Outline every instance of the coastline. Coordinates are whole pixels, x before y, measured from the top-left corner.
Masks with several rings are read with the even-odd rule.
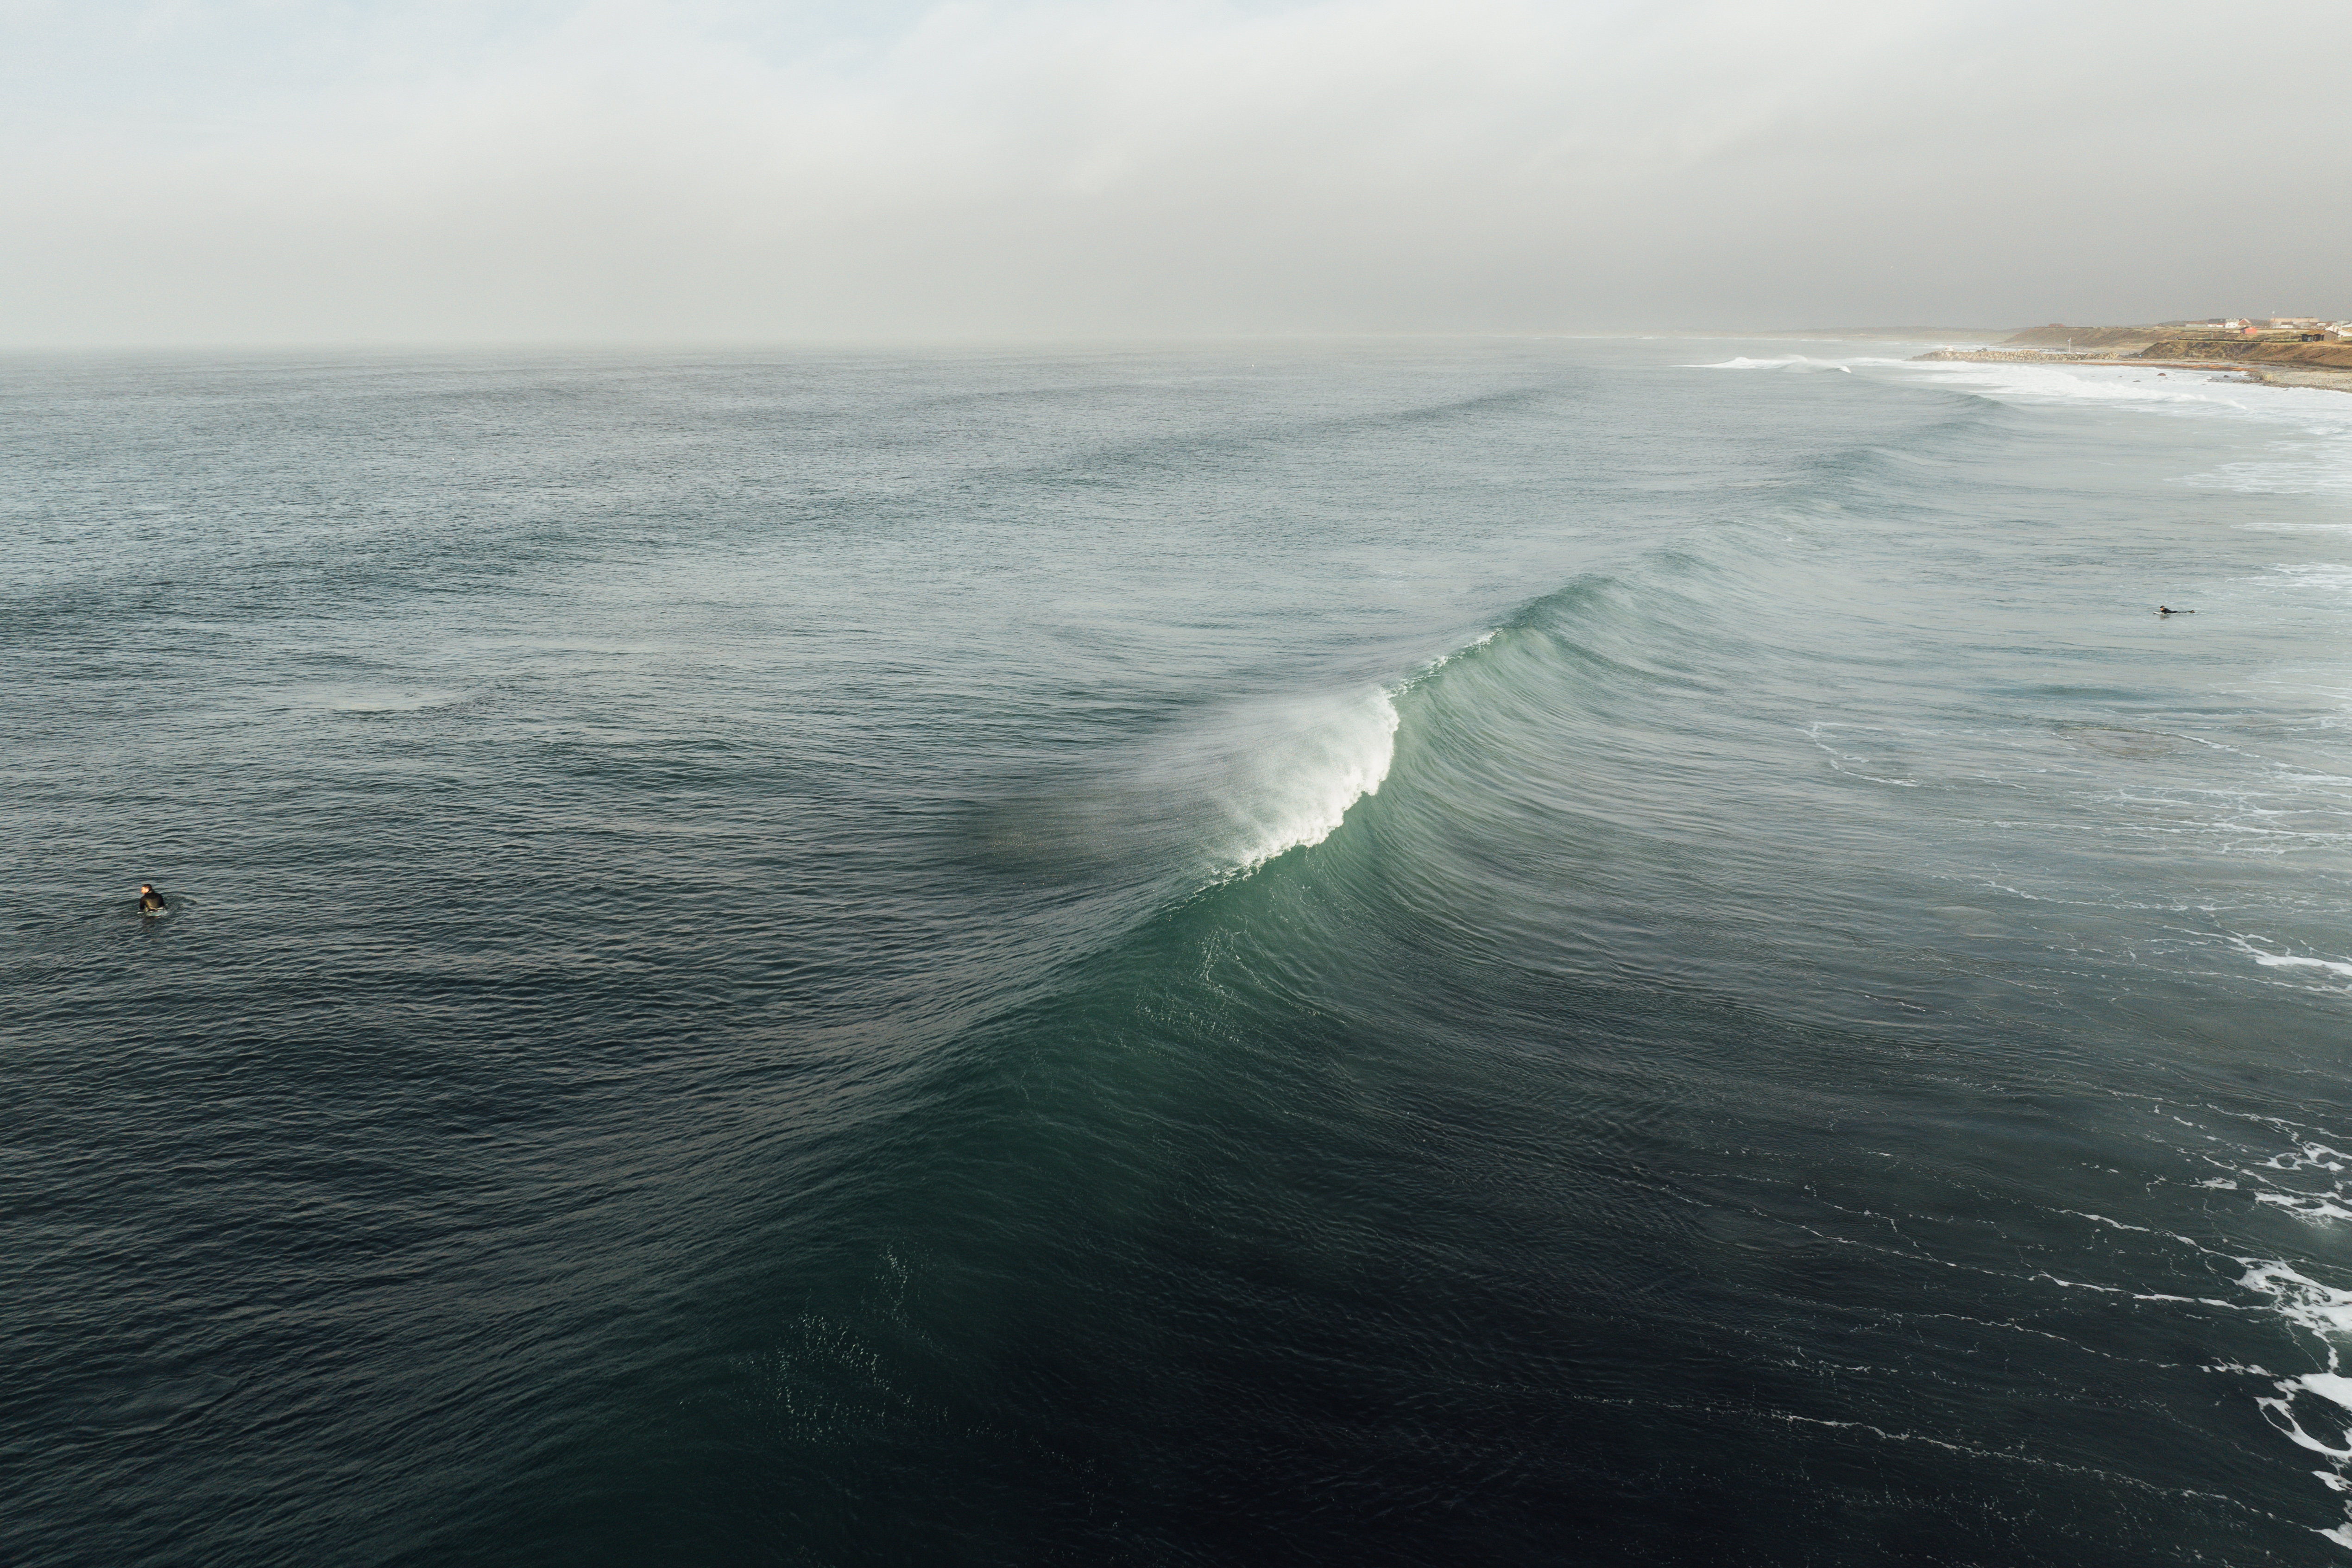
[[[2208,372],[2217,379],[2231,377],[2251,383],[2316,388],[2352,392],[2352,369],[2267,363],[2236,360],[2152,360],[2114,355],[2057,353],[2031,350],[1984,349],[1980,350],[1937,349],[1914,357],[1915,361],[2031,363],[2057,367],[2098,366]]]
[[[2243,368],[2249,380],[2261,383],[2285,386],[2312,387],[2352,392],[2352,371],[2334,369],[2270,365],[2250,365]]]

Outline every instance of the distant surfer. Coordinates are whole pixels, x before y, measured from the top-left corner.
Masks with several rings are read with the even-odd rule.
[[[2184,614],[2194,613],[2194,610],[2176,610],[2160,604],[2158,611],[2159,616],[2169,616],[2177,614]]]
[[[154,915],[163,913],[167,907],[165,900],[151,884],[142,883],[139,891],[138,908],[142,915]]]

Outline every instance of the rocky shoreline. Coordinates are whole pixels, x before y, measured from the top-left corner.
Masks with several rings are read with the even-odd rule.
[[[2232,366],[2242,371],[2249,380],[2268,384],[2313,387],[2352,392],[2352,370],[2270,365]]]

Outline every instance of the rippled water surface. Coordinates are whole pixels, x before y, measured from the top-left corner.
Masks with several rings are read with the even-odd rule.
[[[2327,1563],[2352,1547],[2351,1193],[2352,397],[2152,373],[1904,363],[1884,344],[1546,341],[1045,354],[13,361],[0,367],[0,816],[5,1165],[0,1165],[0,1561],[32,1563]]]

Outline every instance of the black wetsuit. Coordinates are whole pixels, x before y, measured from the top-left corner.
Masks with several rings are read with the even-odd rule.
[[[161,894],[151,890],[142,894],[139,900],[139,908],[143,913],[161,913],[167,907],[165,902]]]

